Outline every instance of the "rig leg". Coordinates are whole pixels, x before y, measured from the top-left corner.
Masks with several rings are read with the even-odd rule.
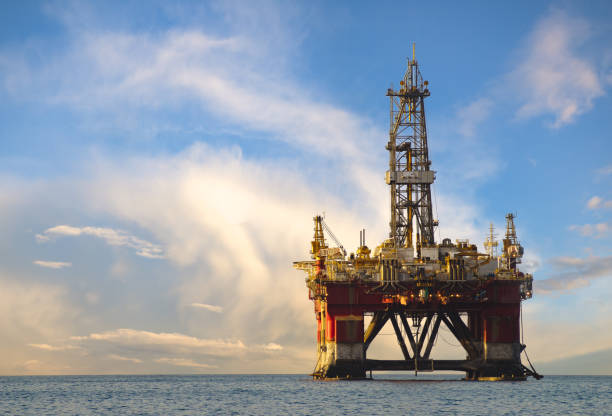
[[[512,303],[491,305],[477,312],[473,312],[468,315],[468,328],[462,328],[462,332],[471,337],[478,353],[478,357],[472,357],[480,359],[481,364],[475,369],[466,371],[466,379],[484,381],[511,380],[525,380],[527,376],[536,374],[521,364],[520,355],[524,347],[520,344],[520,332],[519,313],[520,303]],[[453,320],[459,327],[458,317]]]
[[[316,368],[312,375],[316,379],[330,379],[334,378],[347,379],[366,379],[366,371],[364,365],[364,358],[365,354],[364,341],[363,314],[348,313],[324,304],[326,310],[325,321],[320,330],[325,334],[319,334],[319,338],[323,342],[319,342],[318,359]]]

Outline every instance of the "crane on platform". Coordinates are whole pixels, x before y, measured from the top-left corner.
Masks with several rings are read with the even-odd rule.
[[[341,251],[343,257],[346,257],[346,251],[342,244],[325,221],[323,215],[318,215],[313,218],[315,226],[314,230],[316,234],[312,243],[312,247],[311,252],[312,258],[316,258],[319,254],[320,250],[324,249],[328,249],[327,244],[326,245],[323,231],[327,232],[328,236],[333,240],[336,245]]]
[[[347,255],[346,251],[344,247],[337,237],[335,235],[331,229],[324,220],[325,219],[321,218],[321,222],[323,227],[330,237],[342,251],[344,257],[345,256]]]

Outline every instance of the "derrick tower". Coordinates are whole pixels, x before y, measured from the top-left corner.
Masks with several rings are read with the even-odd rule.
[[[437,224],[432,217],[431,186],[435,178],[435,172],[430,170],[431,162],[429,158],[424,99],[429,96],[428,81],[423,80],[413,49],[413,58],[408,60],[408,65],[398,91],[388,88],[387,95],[390,99],[390,120],[389,141],[386,148],[389,152],[389,169],[386,176],[386,181],[391,187],[391,207],[390,236],[396,248],[414,247],[415,243],[429,245],[434,245],[434,228]],[[414,230],[416,230],[416,242],[414,238]]]

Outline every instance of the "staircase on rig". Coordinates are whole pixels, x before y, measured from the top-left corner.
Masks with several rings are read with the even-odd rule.
[[[313,374],[314,378],[364,378],[369,370],[408,370],[417,372],[441,370],[464,371],[468,380],[524,380],[528,376],[541,377],[533,369],[521,364],[521,354],[525,347],[521,339],[521,301],[532,297],[532,276],[518,270],[524,250],[517,240],[513,213],[506,216],[506,231],[499,256],[492,225],[485,245],[486,253],[481,253],[467,240],[450,241],[447,237],[437,244],[434,238],[434,228],[439,224],[433,218],[431,190],[435,177],[429,158],[424,101],[430,94],[427,81],[423,81],[414,52],[397,92],[391,88],[387,92],[391,103],[389,141],[386,146],[389,153],[389,169],[386,173],[386,183],[390,186],[391,204],[390,235],[372,253],[365,243],[365,230],[361,231],[360,245],[354,254],[348,256],[320,215],[314,217],[314,238],[311,244],[312,260],[295,262],[293,266],[307,273],[306,282],[317,320],[317,363]],[[404,360],[379,360],[367,358],[368,348],[388,321],[392,324]],[[430,357],[439,329],[443,323],[465,349],[466,358],[462,360],[438,360]],[[324,230],[329,234],[339,247],[327,247]],[[368,326],[364,329],[364,316],[372,316]]]

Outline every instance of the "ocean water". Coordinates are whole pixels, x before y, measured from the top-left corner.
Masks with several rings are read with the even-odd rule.
[[[374,380],[356,381],[314,381],[306,375],[227,375],[93,376],[44,376],[0,377],[0,414],[5,415],[282,415],[495,415],[612,415],[612,376],[548,376],[538,381],[531,379],[524,382],[462,382],[459,376],[408,375],[386,374],[374,374]]]

